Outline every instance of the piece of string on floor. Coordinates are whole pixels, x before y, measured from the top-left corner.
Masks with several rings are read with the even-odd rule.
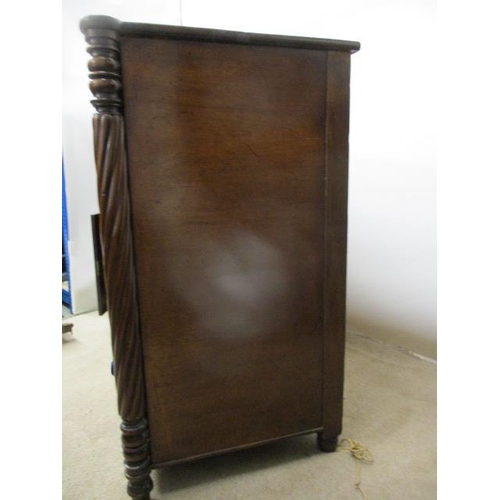
[[[356,461],[357,467],[355,486],[360,492],[365,500],[368,498],[361,486],[361,463],[372,464],[374,460],[371,453],[368,448],[361,443],[351,438],[343,438],[340,442],[336,450],[349,452]]]

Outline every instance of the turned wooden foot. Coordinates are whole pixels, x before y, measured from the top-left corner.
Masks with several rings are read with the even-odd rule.
[[[319,449],[324,452],[335,452],[338,444],[338,436],[331,437],[327,438],[323,437],[322,433],[318,433],[317,438],[317,444]]]
[[[149,494],[153,487],[153,483],[150,477],[151,466],[151,462],[149,454],[149,436],[147,422],[144,418],[138,421],[132,422],[124,422],[121,424],[123,449],[125,460],[125,475],[128,480],[127,494],[135,500],[150,500]]]
[[[153,482],[149,476],[146,481],[139,485],[134,485],[129,481],[127,488],[127,494],[135,500],[150,500],[150,492],[153,487]]]
[[[127,489],[127,491],[128,495],[132,497],[135,500],[151,500],[149,492],[145,493],[141,493],[131,489],[130,486]]]

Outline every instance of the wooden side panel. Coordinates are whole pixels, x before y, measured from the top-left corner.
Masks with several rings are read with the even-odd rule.
[[[325,245],[325,274],[324,317],[325,338],[324,351],[324,431],[321,438],[327,441],[341,434],[344,370],[345,328],[346,255],[347,247],[347,209],[348,163],[349,104],[350,54],[336,51],[328,53],[326,119],[326,138],[327,142],[326,161]]]
[[[322,428],[323,369],[325,111],[326,79],[326,52],[308,50],[166,40],[121,39],[131,207],[152,453],[155,465],[315,429]]]

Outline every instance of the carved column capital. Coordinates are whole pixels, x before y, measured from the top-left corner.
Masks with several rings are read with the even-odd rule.
[[[95,97],[92,103],[98,112],[115,114],[120,113],[123,105],[121,93],[122,88],[120,60],[119,33],[120,21],[108,16],[90,16],[83,19],[80,23],[80,28],[83,33],[88,44],[87,52],[92,56],[88,64],[90,82],[89,87]]]

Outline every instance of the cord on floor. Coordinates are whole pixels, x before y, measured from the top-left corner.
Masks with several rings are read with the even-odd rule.
[[[337,450],[344,451],[348,451],[351,455],[356,460],[357,466],[357,470],[356,477],[355,486],[360,492],[365,500],[368,498],[365,493],[361,486],[361,463],[372,464],[374,460],[371,453],[368,448],[361,443],[353,439],[349,438],[342,439],[337,448]]]

